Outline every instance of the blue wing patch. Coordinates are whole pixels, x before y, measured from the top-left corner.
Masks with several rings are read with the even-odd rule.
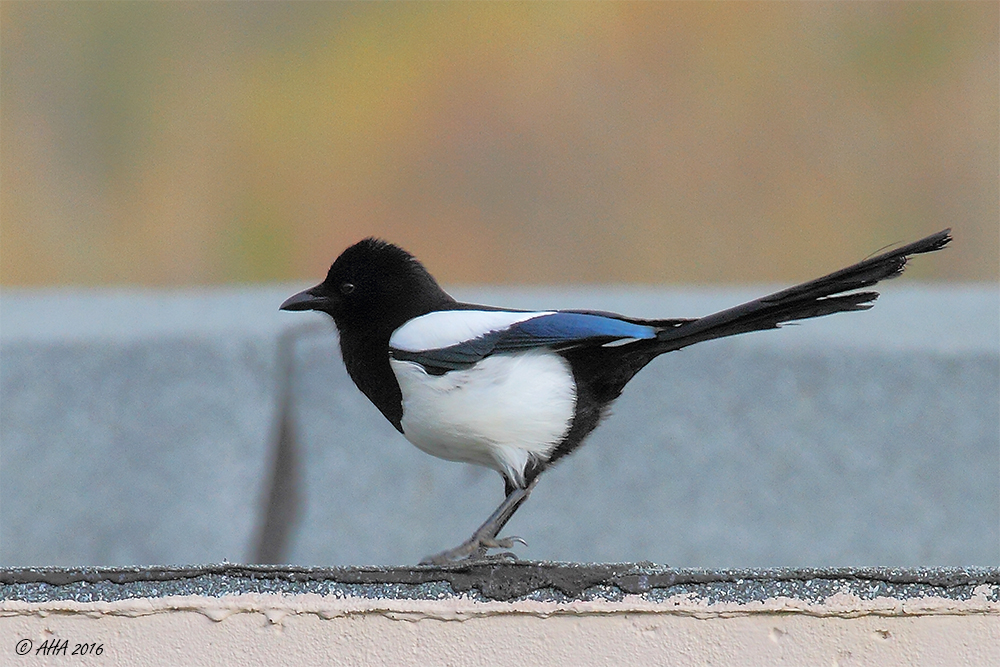
[[[651,339],[656,337],[656,330],[650,326],[638,324],[599,314],[563,311],[544,315],[514,324],[508,329],[501,342],[502,350],[509,344],[513,350],[523,346],[530,347],[578,343],[598,339],[607,339],[602,342],[624,339]]]
[[[566,349],[583,344],[603,345],[619,341],[644,340],[656,338],[656,329],[652,326],[633,323],[602,314],[562,311],[542,315],[513,324],[503,329],[489,332],[470,340],[438,349],[415,351],[391,349],[391,356],[396,359],[414,361],[436,374],[468,367],[493,353],[547,347],[555,349]]]

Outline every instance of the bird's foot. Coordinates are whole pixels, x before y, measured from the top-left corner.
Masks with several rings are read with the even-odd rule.
[[[510,552],[492,556],[487,553],[491,549],[511,549],[516,542],[526,546],[527,542],[522,538],[515,536],[499,538],[476,534],[467,541],[456,547],[423,559],[420,564],[425,565],[432,564],[441,565],[464,561],[475,561],[493,559],[499,557],[505,558],[510,557],[516,560],[516,555]]]

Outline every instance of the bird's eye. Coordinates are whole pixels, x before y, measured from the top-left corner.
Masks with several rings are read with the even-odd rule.
[[[349,294],[353,292],[355,288],[354,284],[349,282],[345,282],[340,285],[340,290],[344,295]]]

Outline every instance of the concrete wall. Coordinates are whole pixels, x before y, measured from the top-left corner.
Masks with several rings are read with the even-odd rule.
[[[494,472],[433,459],[415,449],[393,430],[350,382],[341,364],[332,327],[317,316],[277,312],[280,301],[301,285],[259,289],[220,289],[197,292],[4,290],[0,298],[0,565],[104,565],[275,561],[317,565],[410,563],[465,539],[501,499],[502,485]],[[521,557],[582,561],[653,561],[677,566],[990,565],[1000,561],[1000,300],[996,286],[920,287],[902,280],[886,285],[875,309],[697,346],[660,358],[634,380],[607,421],[581,450],[544,475],[534,495],[508,527],[531,545],[516,550]],[[698,316],[758,295],[766,290],[665,290],[596,288],[569,290],[455,290],[456,296],[516,307],[593,307],[642,316]],[[282,429],[282,388],[287,381],[291,397]]]

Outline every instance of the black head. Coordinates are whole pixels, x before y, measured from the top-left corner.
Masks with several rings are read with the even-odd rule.
[[[281,305],[282,310],[316,310],[325,312],[332,316],[342,334],[348,332],[387,336],[407,320],[437,309],[453,300],[439,286],[422,264],[406,251],[390,243],[374,238],[367,238],[346,249],[332,265],[325,280],[316,286],[292,296]]]

